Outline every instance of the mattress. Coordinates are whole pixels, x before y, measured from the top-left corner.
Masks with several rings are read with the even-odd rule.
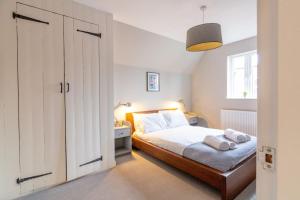
[[[251,141],[241,144],[237,144],[237,149],[228,151],[218,151],[213,148],[203,144],[203,140],[206,135],[212,135],[219,136],[224,134],[223,130],[207,128],[200,127],[194,126],[182,126],[177,128],[167,129],[146,134],[137,132],[133,135],[142,140],[155,145],[159,147],[180,155],[223,172],[225,172],[233,168],[241,162],[256,152],[256,138],[252,136]]]
[[[180,155],[183,155],[184,150],[186,147],[199,142],[202,142],[205,136],[208,135],[220,135],[224,134],[224,131],[217,129],[205,128],[197,126],[182,126],[176,128],[166,129],[150,133],[145,134],[140,132],[136,132],[135,131],[134,136],[138,137],[138,138],[155,145],[173,152]]]

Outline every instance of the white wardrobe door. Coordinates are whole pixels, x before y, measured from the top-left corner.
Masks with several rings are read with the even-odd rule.
[[[17,18],[18,54],[19,103],[20,154],[21,182],[25,178],[40,175],[45,175],[38,178],[34,178],[20,183],[22,193],[26,193],[35,189],[54,184],[60,183],[66,181],[65,144],[65,118],[64,95],[61,89],[61,84],[64,80],[64,63],[63,40],[63,17],[59,15],[18,4],[17,7],[17,12],[22,15],[50,23],[48,24]]]
[[[91,24],[65,17],[64,24],[65,22],[65,58],[67,91],[66,96],[66,108],[67,152],[67,174],[68,180],[99,170],[101,167],[101,162],[102,158],[100,150],[100,78],[100,55],[99,49],[100,37],[97,35],[99,31],[97,25]]]

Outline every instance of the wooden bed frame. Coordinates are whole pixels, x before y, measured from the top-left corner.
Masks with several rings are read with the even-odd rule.
[[[232,200],[252,182],[256,177],[256,154],[252,155],[233,169],[226,172],[222,172],[179,155],[165,149],[164,149],[133,136],[132,139],[134,147],[141,150],[146,153],[172,166],[189,174],[210,185],[220,191],[222,200]],[[126,120],[131,123],[132,129],[132,134],[134,131],[134,126],[133,113],[126,113]],[[143,114],[149,113],[156,113],[160,110],[150,110],[152,111],[133,112]],[[175,110],[173,109],[164,109],[167,110]]]

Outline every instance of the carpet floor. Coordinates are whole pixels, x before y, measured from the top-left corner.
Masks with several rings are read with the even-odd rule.
[[[117,166],[109,171],[86,176],[74,181],[45,190],[18,199],[20,200],[120,200],[205,200],[220,200],[220,195],[216,190],[190,176],[175,169],[139,151],[133,151],[132,155],[128,155],[117,158]],[[255,200],[255,182],[252,182],[235,200]]]

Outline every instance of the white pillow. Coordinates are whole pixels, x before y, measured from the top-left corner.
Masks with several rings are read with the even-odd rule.
[[[173,128],[183,126],[188,126],[189,124],[183,112],[182,112],[178,110],[168,110],[164,111],[159,111],[159,113],[161,113],[165,120],[167,124],[168,128]]]
[[[134,118],[135,130],[144,133],[149,133],[165,129],[167,128],[167,124],[165,120],[161,114],[159,113],[153,113],[149,114],[133,114]]]

